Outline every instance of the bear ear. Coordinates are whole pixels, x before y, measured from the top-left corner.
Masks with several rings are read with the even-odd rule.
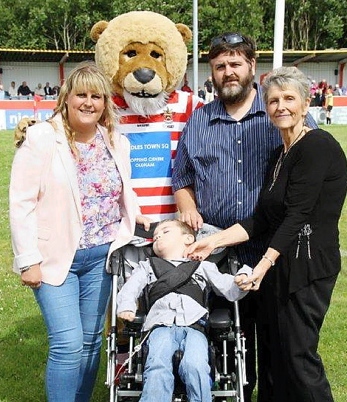
[[[100,21],[96,23],[95,23],[91,30],[90,35],[91,39],[96,43],[101,35],[107,27],[108,26],[108,22],[106,21]]]
[[[190,29],[187,25],[180,23],[176,24],[175,24],[177,29],[180,33],[182,36],[183,40],[185,44],[189,43],[192,39],[192,33]]]

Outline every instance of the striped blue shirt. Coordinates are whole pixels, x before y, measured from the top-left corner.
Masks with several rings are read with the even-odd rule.
[[[175,191],[187,186],[194,188],[198,211],[202,216],[205,222],[222,228],[226,228],[239,221],[252,215],[260,190],[262,186],[272,151],[279,146],[282,142],[278,129],[271,123],[266,113],[260,87],[254,84],[257,92],[250,110],[240,121],[233,119],[226,111],[222,102],[217,99],[194,112],[185,127],[179,142],[173,171],[172,184]],[[259,241],[252,241],[238,247],[238,252],[241,263],[252,265],[258,262],[259,256],[264,250],[264,244]],[[316,126],[312,118],[311,125]]]

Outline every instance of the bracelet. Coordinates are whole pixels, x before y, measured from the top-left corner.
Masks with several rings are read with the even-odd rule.
[[[265,255],[263,255],[262,258],[268,260],[271,264],[271,266],[274,266],[275,264],[275,262],[271,259]]]
[[[27,271],[31,268],[31,265],[27,265],[29,266],[25,266],[21,268],[19,268],[19,270],[21,274]]]

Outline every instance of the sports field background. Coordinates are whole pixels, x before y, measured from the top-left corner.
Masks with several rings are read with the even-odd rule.
[[[44,389],[44,376],[47,348],[47,342],[43,320],[34,300],[31,289],[22,286],[18,276],[12,273],[12,253],[11,249],[8,216],[8,190],[10,170],[14,151],[12,135],[12,131],[0,131],[0,402],[45,402]],[[345,203],[340,223],[340,237],[343,268],[338,280],[333,296],[332,303],[321,332],[320,350],[333,391],[336,402],[346,402],[347,394],[347,354],[346,350],[347,336],[347,321],[346,317],[347,305],[347,203]],[[106,353],[103,352],[101,365],[94,395],[93,402],[108,402],[108,391],[104,384],[106,373]],[[347,126],[331,125],[329,130],[341,144],[347,154]]]

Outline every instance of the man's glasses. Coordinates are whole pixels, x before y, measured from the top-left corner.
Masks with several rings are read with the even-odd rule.
[[[235,44],[244,43],[253,49],[254,49],[254,46],[250,43],[241,35],[237,33],[229,33],[231,34],[226,34],[218,36],[212,39],[210,47],[211,50],[214,47],[224,43],[233,44],[231,45]]]

